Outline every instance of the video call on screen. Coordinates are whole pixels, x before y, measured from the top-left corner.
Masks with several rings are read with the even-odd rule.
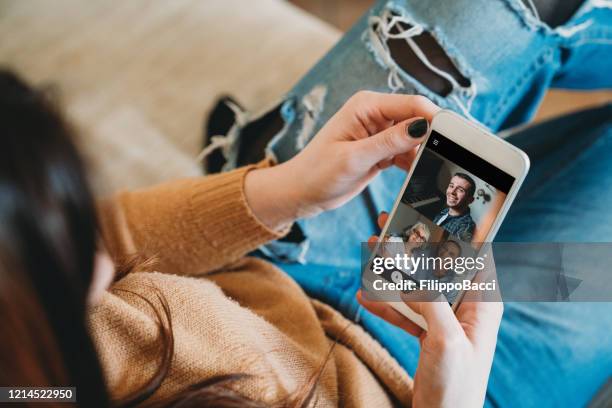
[[[378,255],[388,257],[407,255],[413,257],[435,257],[446,260],[456,261],[462,258],[475,256],[486,240],[505,202],[507,195],[515,181],[513,177],[437,132],[433,131],[419,159],[382,240],[383,244]],[[407,279],[415,281],[432,280],[446,283],[473,277],[474,270],[460,274],[451,266],[438,265],[433,267],[384,270],[383,276],[386,280],[397,283]],[[449,303],[453,303],[458,295],[457,290],[445,294]]]
[[[512,176],[437,132],[433,130],[430,136],[405,190],[388,231],[391,236],[400,237],[405,241],[412,239],[423,241],[423,245],[450,239],[463,243],[484,241],[494,222],[515,180]]]

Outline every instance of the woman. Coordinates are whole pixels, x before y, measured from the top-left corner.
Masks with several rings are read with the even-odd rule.
[[[299,286],[269,263],[243,256],[263,243],[282,236],[297,217],[308,217],[339,206],[358,194],[380,170],[395,163],[409,164],[437,107],[422,97],[360,93],[348,101],[300,154],[280,165],[261,164],[210,177],[178,181],[135,192],[123,192],[95,207],[78,153],[71,142],[69,129],[47,100],[10,72],[0,73],[0,152],[1,222],[3,226],[0,241],[0,317],[4,325],[0,337],[0,381],[2,385],[33,386],[75,385],[80,406],[136,405],[143,402],[167,405],[190,402],[199,406],[307,406],[314,401],[321,406],[391,406],[397,403],[431,406],[482,405],[502,309],[498,303],[466,304],[455,317],[446,303],[410,304],[427,319],[430,330],[423,334],[406,320],[397,321],[406,331],[421,337],[423,356],[414,382],[376,341],[329,306],[308,298]],[[373,311],[384,316],[389,310],[370,305]]]

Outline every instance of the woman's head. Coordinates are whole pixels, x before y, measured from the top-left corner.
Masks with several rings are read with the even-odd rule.
[[[430,231],[427,225],[422,222],[418,222],[404,232],[406,242],[417,244],[419,246],[428,241],[430,237]]]
[[[93,274],[96,249],[96,219],[94,203],[87,183],[83,164],[71,139],[70,129],[43,93],[30,89],[18,76],[0,69],[0,319],[3,325],[0,335],[0,378],[1,384],[36,385],[72,385],[78,387],[79,399],[83,403],[91,397],[95,401],[104,401],[105,393],[96,354],[86,329],[86,305]]]
[[[114,267],[96,250],[97,236],[96,209],[86,179],[84,166],[72,141],[70,129],[44,94],[33,89],[13,73],[0,69],[0,323],[0,386],[76,386],[79,405],[86,407],[104,407],[110,404],[97,354],[89,335],[86,321],[87,303],[103,288]],[[268,405],[250,399],[232,390],[231,384],[250,376],[240,373],[202,379],[166,401],[150,402],[149,406],[262,407]],[[114,401],[118,406],[137,406],[156,392],[169,371],[174,352],[171,314],[167,302],[160,291],[158,299],[162,302],[162,310],[154,310],[159,326],[162,351],[158,369],[155,375],[121,401]],[[309,406],[317,382],[324,368],[324,363],[304,387],[279,406]],[[144,263],[137,254],[120,265],[124,271],[136,269]]]

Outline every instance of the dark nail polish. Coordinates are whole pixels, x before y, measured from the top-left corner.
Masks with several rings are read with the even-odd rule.
[[[423,136],[427,133],[428,127],[428,123],[426,119],[419,119],[409,124],[408,128],[407,126],[407,131],[408,135],[414,138],[419,138]]]

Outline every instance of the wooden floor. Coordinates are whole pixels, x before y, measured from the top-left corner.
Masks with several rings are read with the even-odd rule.
[[[300,7],[343,31],[347,31],[356,20],[375,2],[371,0],[290,0],[290,2]],[[556,116],[584,108],[601,104],[612,101],[612,91],[580,92],[560,90],[550,90],[546,96],[537,113],[536,120],[540,120]]]

